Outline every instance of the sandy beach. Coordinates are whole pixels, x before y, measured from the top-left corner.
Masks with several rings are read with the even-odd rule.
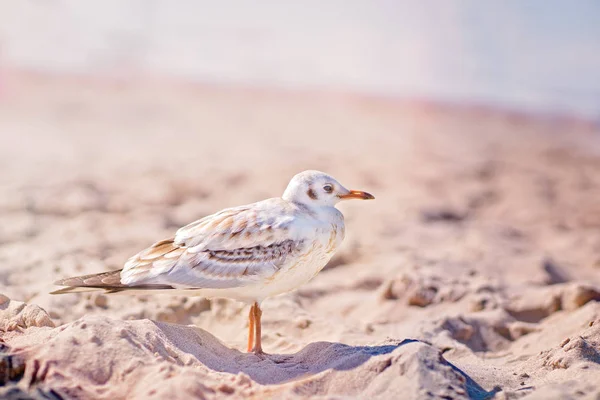
[[[292,91],[150,79],[109,80],[6,72],[0,96],[0,398],[17,398],[25,393],[37,399],[147,399],[172,398],[336,399],[351,398],[390,399],[597,399],[600,393],[600,130],[597,123],[549,115],[534,116],[493,109],[330,92]],[[346,220],[346,238],[339,253],[315,279],[295,292],[266,300],[263,305],[264,359],[245,352],[248,307],[235,301],[153,295],[133,296],[96,293],[52,296],[53,282],[65,277],[121,268],[127,258],[156,241],[173,235],[178,227],[225,208],[281,195],[291,177],[304,169],[324,170],[348,186],[374,193],[376,201],[341,204]]]

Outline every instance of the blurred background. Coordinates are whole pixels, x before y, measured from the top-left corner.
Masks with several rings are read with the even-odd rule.
[[[505,280],[507,270],[540,269],[543,279],[547,259],[560,259],[569,265],[586,266],[577,273],[597,278],[593,268],[600,263],[600,236],[587,230],[600,226],[597,179],[600,106],[600,3],[590,0],[567,3],[560,1],[265,1],[209,1],[113,0],[98,2],[70,0],[21,1],[0,4],[0,179],[2,183],[0,241],[4,272],[0,277],[20,298],[46,294],[53,280],[66,275],[120,267],[128,256],[179,227],[222,208],[280,195],[291,177],[304,169],[322,169],[349,186],[374,192],[378,200],[374,205],[343,204],[348,218],[362,220],[363,229],[348,229],[347,255],[334,263],[341,264],[367,257],[425,257],[480,268]],[[507,253],[504,234],[526,248]],[[16,274],[22,270],[43,273],[43,281],[38,274]],[[528,272],[518,280],[536,276]]]
[[[293,174],[306,169],[324,169],[349,186],[377,193],[377,206],[343,204],[349,218],[361,218],[367,229],[349,229],[348,259],[359,258],[356,247],[360,243],[368,254],[420,257],[425,242],[447,248],[439,254],[440,260],[489,258],[491,275],[497,272],[493,251],[479,249],[470,255],[469,242],[503,247],[493,232],[523,231],[535,226],[554,226],[560,235],[528,242],[531,249],[508,258],[503,267],[521,271],[532,259],[563,258],[569,263],[596,264],[600,244],[586,236],[590,251],[574,253],[567,243],[580,240],[578,227],[599,225],[595,168],[600,148],[598,121],[600,117],[600,3],[593,1],[413,1],[367,1],[291,2],[209,1],[113,0],[99,2],[69,0],[21,1],[0,4],[0,172],[4,220],[0,232],[5,264],[43,270],[48,284],[59,276],[102,268],[118,268],[131,253],[179,227],[222,208],[280,195]],[[38,293],[32,277],[14,276],[8,270],[3,281],[25,297]],[[556,247],[548,244],[566,231],[576,236]],[[45,251],[29,252],[32,242]]]
[[[3,67],[50,73],[108,76],[128,80],[144,75],[176,77],[188,81],[300,89],[329,89],[401,97],[414,97],[474,104],[494,104],[520,110],[570,113],[598,118],[600,106],[600,5],[595,0],[581,0],[571,3],[557,0],[507,1],[480,2],[475,0],[429,1],[266,1],[258,3],[250,1],[181,1],[177,5],[165,0],[112,0],[97,2],[70,0],[26,1],[2,3],[0,19],[0,62]]]
[[[131,254],[161,238],[171,236],[178,227],[223,208],[280,195],[294,173],[307,169],[324,169],[349,187],[374,192],[376,203],[341,205],[349,221],[346,245],[331,265],[361,268],[377,265],[380,276],[393,276],[418,264],[448,269],[454,266],[458,276],[474,270],[511,284],[597,279],[600,262],[600,219],[598,173],[600,98],[600,4],[596,1],[367,1],[291,2],[209,1],[117,0],[97,2],[69,0],[21,1],[0,4],[0,211],[0,278],[10,295],[39,302],[55,311],[55,318],[73,319],[77,312],[62,316],[60,309],[74,296],[48,298],[52,280],[69,275],[119,268]],[[156,317],[141,302],[138,316]]]

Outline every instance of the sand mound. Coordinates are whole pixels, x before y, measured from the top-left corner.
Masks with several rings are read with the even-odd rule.
[[[581,364],[584,369],[591,368],[596,368],[600,373],[600,320],[596,320],[589,323],[590,327],[576,336],[565,338],[559,347],[543,352],[540,358],[543,359],[542,366],[554,369],[560,368],[565,369]]]
[[[17,301],[12,301],[6,296],[0,294],[0,331],[11,331],[24,328],[33,327],[54,327],[54,324],[46,312],[36,305],[32,305]]]
[[[386,398],[407,394],[414,398],[435,397],[459,398],[484,397],[488,393],[456,367],[445,360],[439,350],[428,344],[414,340],[370,346],[350,346],[339,343],[318,342],[310,344],[297,353],[257,356],[228,348],[208,332],[198,328],[146,320],[124,321],[91,315],[57,328],[44,327],[28,329],[22,333],[6,335],[5,357],[18,357],[19,363],[12,363],[12,368],[20,368],[8,381],[23,383],[19,387],[43,392],[49,388],[60,396],[82,398],[163,398],[216,397],[226,394],[236,397],[273,396],[277,393],[288,396],[347,395]]]

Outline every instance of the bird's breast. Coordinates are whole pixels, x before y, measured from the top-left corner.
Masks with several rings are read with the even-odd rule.
[[[270,279],[266,283],[266,289],[270,296],[291,291],[306,283],[316,276],[325,266],[329,261],[341,243],[344,237],[344,228],[343,224],[330,223],[327,227],[320,228],[312,238],[305,240],[303,249],[287,259],[284,266]]]

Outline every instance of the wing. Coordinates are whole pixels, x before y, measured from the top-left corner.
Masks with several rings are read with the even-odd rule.
[[[266,246],[286,239],[286,234],[290,234],[289,230],[298,214],[287,203],[280,199],[271,199],[249,205],[226,209],[196,221],[178,230],[174,242],[178,245],[183,246],[197,252],[208,250],[232,250],[260,245]]]
[[[281,268],[287,258],[300,251],[303,245],[303,240],[294,234],[293,223],[297,216],[283,201],[278,202],[273,200],[225,210],[192,223],[178,230],[174,238],[159,242],[129,259],[121,273],[121,283],[128,285],[153,284],[165,284],[180,288],[227,288],[243,286],[274,274]]]

